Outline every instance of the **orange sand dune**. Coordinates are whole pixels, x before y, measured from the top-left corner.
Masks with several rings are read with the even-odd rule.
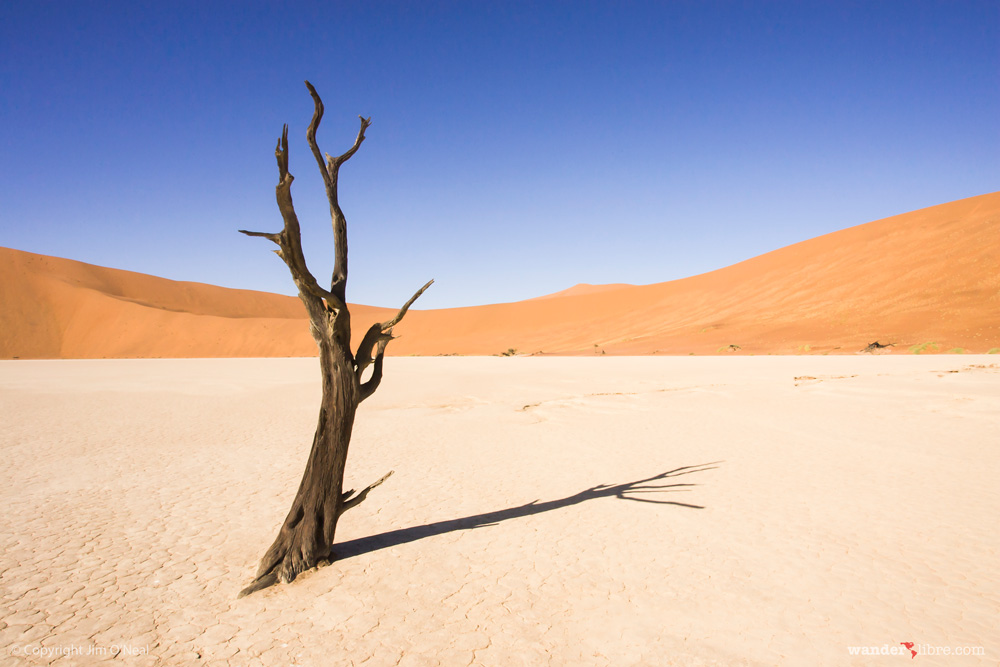
[[[547,297],[506,304],[411,312],[396,331],[403,337],[388,349],[396,355],[498,354],[512,348],[521,353],[578,354],[673,354],[838,352],[851,354],[872,341],[895,344],[895,353],[930,342],[925,351],[985,352],[1000,345],[1000,192],[953,202],[865,224],[792,245],[710,273],[654,285],[580,285]],[[0,358],[193,357],[302,356],[316,353],[300,303],[291,297],[169,280],[0,248]],[[363,334],[368,322],[384,318],[391,310],[354,305],[355,335]]]
[[[0,248],[0,358],[204,357],[310,356],[316,352],[301,302],[295,297],[171,280],[9,249]],[[390,310],[364,306],[351,307],[359,340],[369,322],[385,319]]]
[[[714,354],[738,345],[740,353],[855,352],[871,342],[894,343],[896,353],[929,342],[926,350],[984,352],[1000,346],[1000,196],[997,192],[911,212],[821,236],[709,273],[670,282],[505,304],[414,313],[399,327],[404,337],[395,344],[395,354],[495,354],[513,348],[522,353],[593,354]]]
[[[586,283],[580,283],[569,288],[557,292],[536,297],[529,300],[535,300],[548,299],[566,296],[574,296],[584,294],[590,294],[611,291],[627,287],[634,287],[634,285],[622,283],[609,284],[603,285],[597,285]]]

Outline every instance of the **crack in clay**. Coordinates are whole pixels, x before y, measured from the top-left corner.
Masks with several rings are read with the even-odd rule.
[[[851,375],[821,376],[797,376],[794,378],[795,386],[799,386],[805,384],[817,384],[825,380],[848,379],[858,377],[856,373]]]
[[[711,384],[709,385],[699,385],[680,387],[671,387],[642,391],[601,392],[543,400],[535,403],[527,404],[520,408],[520,411],[526,411],[550,403],[558,403],[597,397],[620,396],[634,396],[650,394],[704,389],[721,386],[717,384]]]

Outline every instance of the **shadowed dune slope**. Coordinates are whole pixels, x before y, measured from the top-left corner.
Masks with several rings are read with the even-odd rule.
[[[1000,192],[928,208],[850,228],[789,246],[710,273],[654,285],[582,285],[546,297],[508,304],[411,312],[396,331],[402,337],[388,349],[392,354],[497,354],[514,347],[519,353],[584,354],[674,354],[835,352],[852,354],[871,342],[894,343],[897,353],[928,342],[926,350],[984,352],[1000,346]],[[316,354],[302,307],[297,298],[165,279],[0,248],[0,358],[191,357],[301,356]],[[384,318],[394,310],[353,305],[352,320],[358,338],[370,322]]]
[[[308,328],[304,307],[296,297],[170,280],[0,247],[0,358],[227,357],[310,356],[317,352]],[[368,323],[387,317],[391,310],[353,305],[352,310],[359,340]]]

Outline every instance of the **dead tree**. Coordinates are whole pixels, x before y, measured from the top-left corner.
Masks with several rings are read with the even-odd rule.
[[[331,561],[335,530],[340,515],[363,501],[374,487],[382,483],[390,473],[359,492],[343,491],[343,478],[355,414],[359,403],[372,395],[382,379],[384,348],[393,339],[392,332],[412,304],[434,281],[428,282],[409,299],[392,319],[371,325],[354,355],[351,350],[351,323],[346,297],[348,270],[348,249],[345,217],[338,202],[338,177],[340,166],[354,155],[364,141],[370,118],[360,117],[360,129],[352,147],[338,157],[323,156],[317,144],[316,133],[324,112],[323,104],[314,87],[307,80],[306,84],[314,103],[314,113],[307,131],[307,142],[318,164],[326,189],[333,226],[335,261],[330,289],[322,288],[307,268],[302,249],[299,222],[293,206],[291,191],[293,177],[288,168],[288,127],[286,123],[275,151],[279,174],[275,197],[285,226],[277,234],[238,230],[244,234],[266,238],[278,245],[276,252],[288,267],[308,314],[311,332],[318,345],[322,384],[322,396],[318,422],[307,464],[295,498],[274,542],[262,558],[253,582],[241,591],[240,597],[279,582],[289,583],[301,572]],[[373,368],[369,379],[361,381],[369,365]]]

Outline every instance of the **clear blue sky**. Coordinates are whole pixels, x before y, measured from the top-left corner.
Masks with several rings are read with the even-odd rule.
[[[429,277],[438,281],[418,304],[425,308],[520,300],[584,282],[659,282],[712,270],[791,243],[883,217],[1000,189],[1000,2],[402,2],[122,2],[3,2],[0,11],[0,245],[172,278],[293,294],[290,278],[267,241],[237,235],[237,228],[279,231],[273,150],[283,122],[289,123],[295,197],[310,266],[322,283],[330,280],[332,237],[319,175],[303,138],[313,109],[303,79],[314,82],[328,108],[319,136],[322,150],[339,154],[353,142],[359,113],[374,118],[364,147],[341,171],[341,201],[349,220],[351,301],[396,307]]]

